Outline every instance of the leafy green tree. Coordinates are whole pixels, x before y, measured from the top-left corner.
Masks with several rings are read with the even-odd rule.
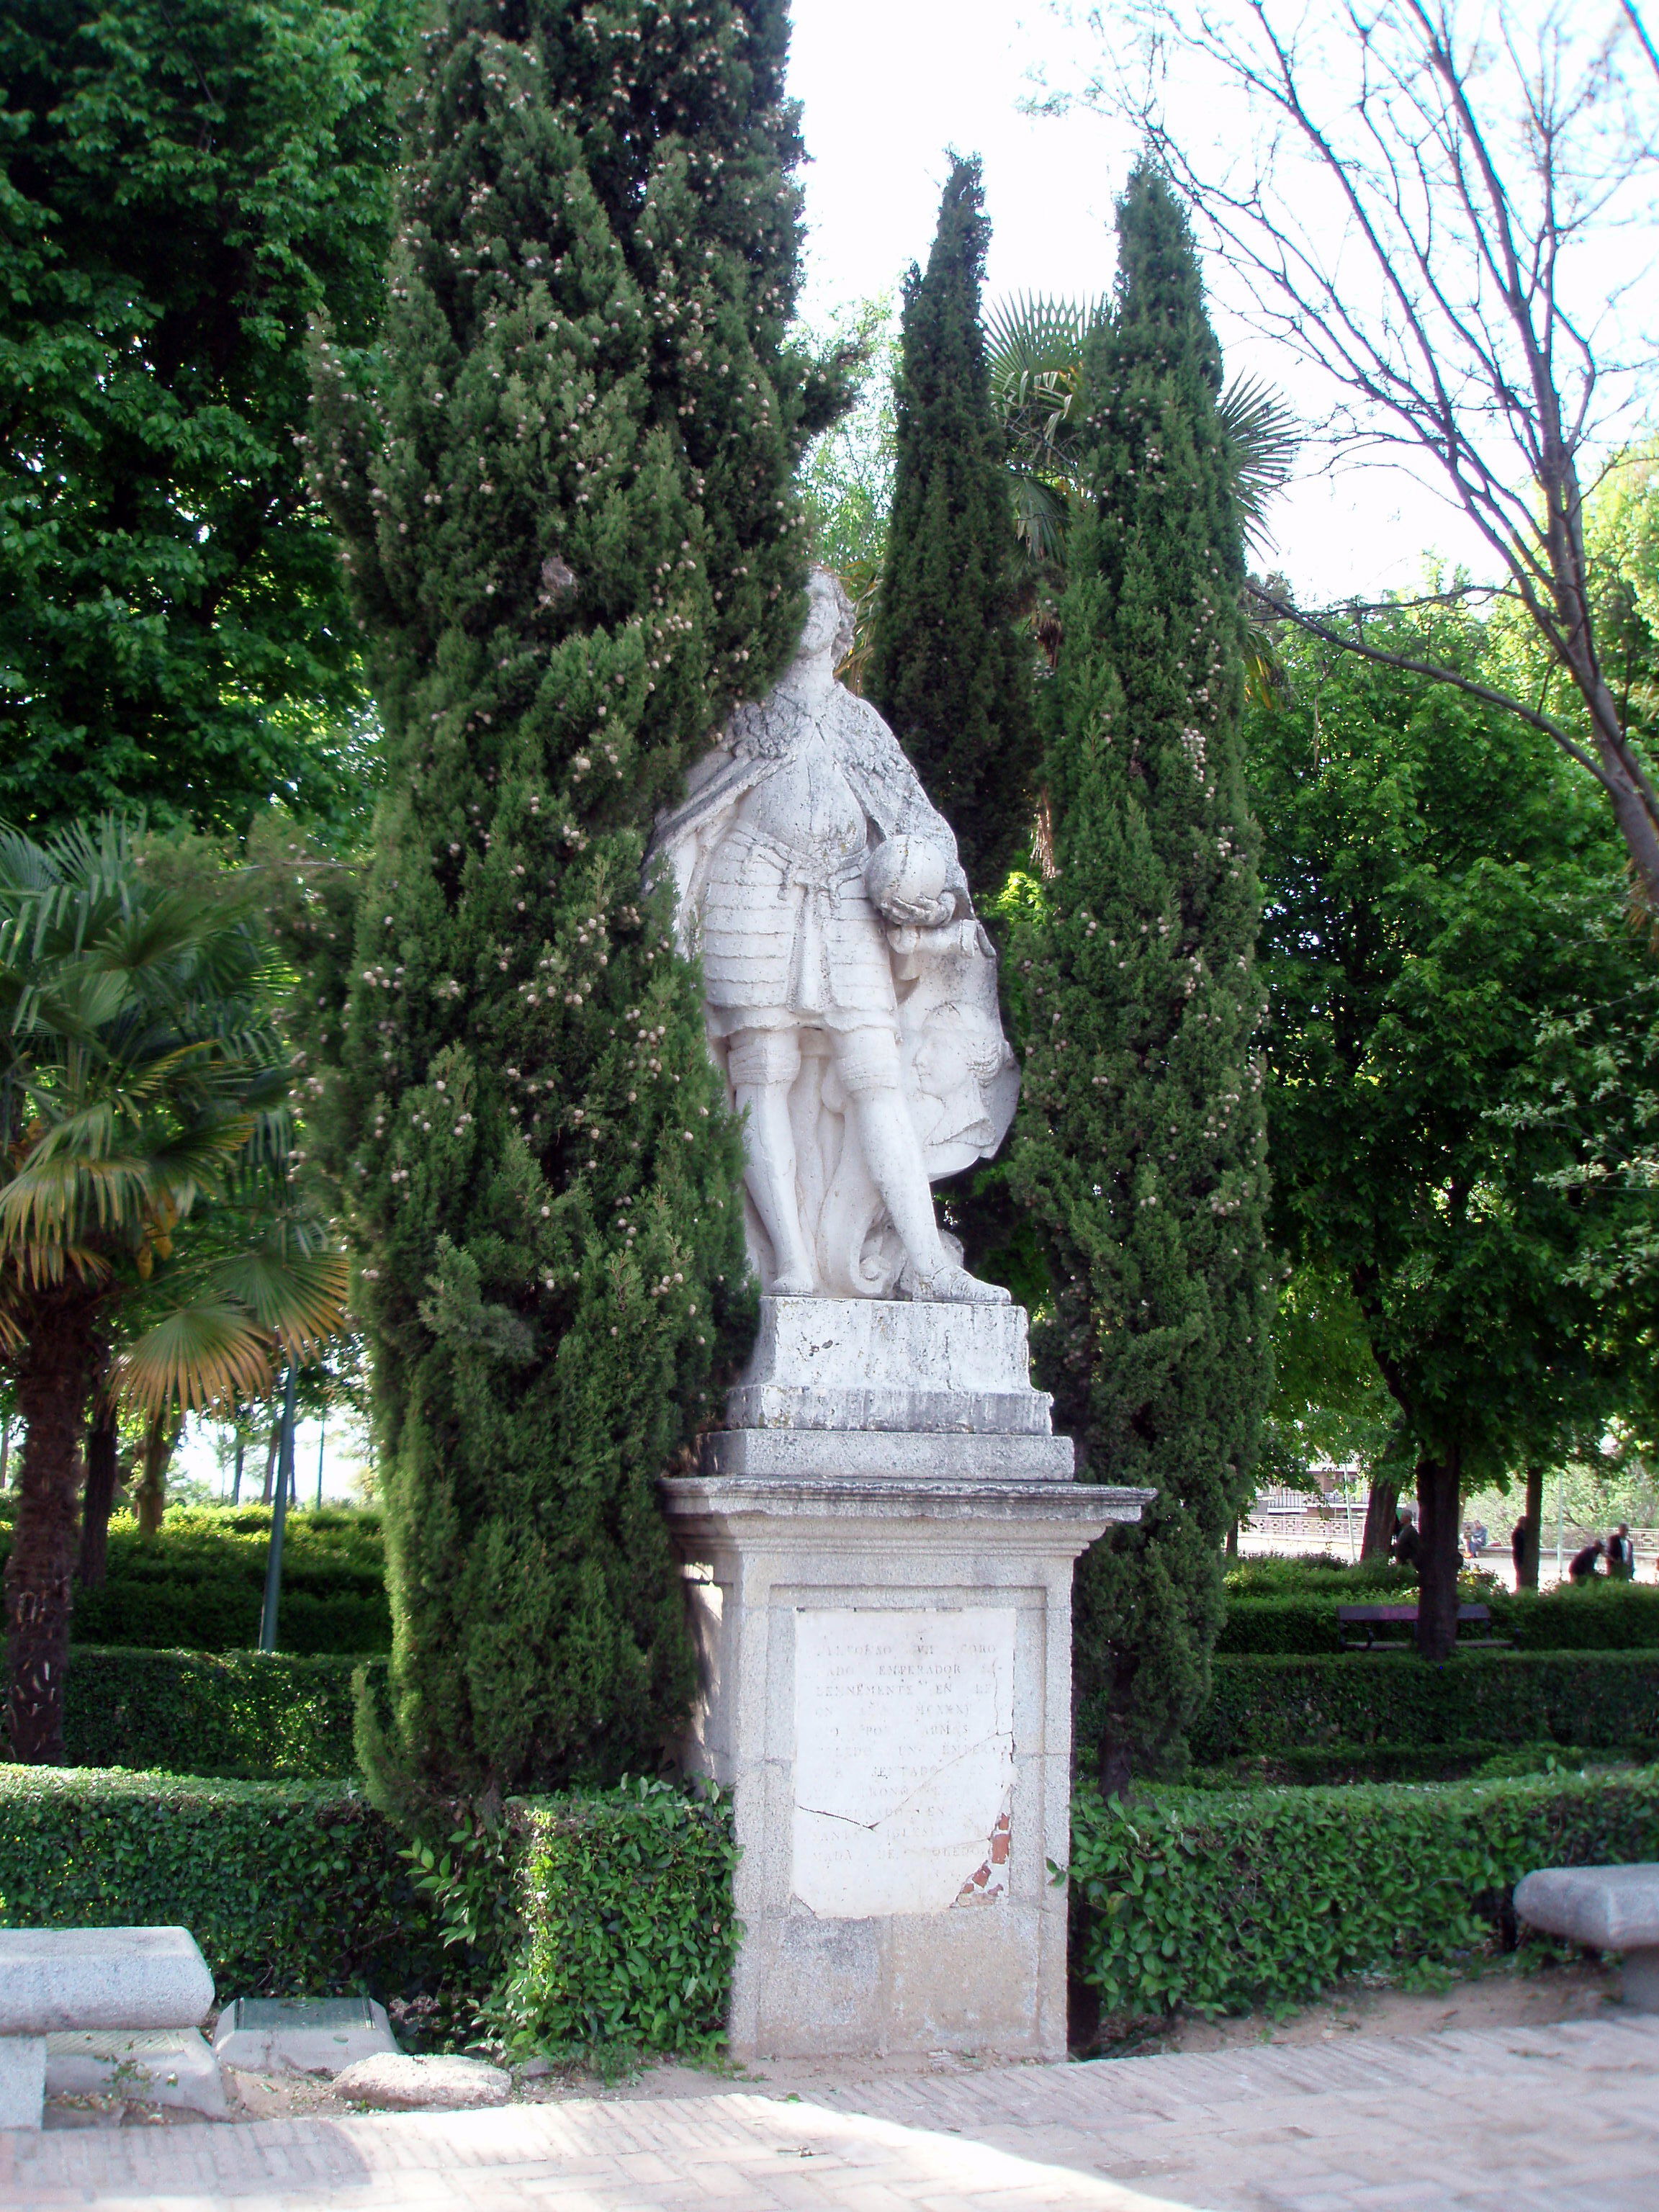
[[[689,8],[536,0],[504,17],[493,0],[455,0],[423,41],[400,198],[382,379],[370,386],[331,337],[319,343],[320,483],[345,534],[386,731],[389,775],[346,971],[350,890],[338,872],[301,866],[289,941],[308,946],[309,1079],[322,1085],[316,1121],[345,1196],[374,1356],[394,1647],[390,1733],[363,1709],[364,1758],[388,1800],[532,1786],[653,1762],[691,1689],[690,1656],[655,1483],[692,1437],[753,1323],[741,1229],[741,1141],[706,1048],[698,973],[674,948],[667,887],[641,886],[650,823],[732,706],[769,685],[799,635],[808,535],[790,487],[802,449],[841,405],[840,369],[819,371],[786,344],[799,253],[794,112],[782,96],[787,20],[781,0],[709,0]]]
[[[1372,1355],[1363,1316],[1345,1280],[1306,1266],[1289,1272],[1281,1285],[1272,1331],[1273,1391],[1263,1430],[1260,1472],[1271,1481],[1301,1487],[1320,1462],[1362,1469],[1377,1486],[1373,1470],[1389,1465],[1399,1419]]]
[[[20,1456],[15,1540],[4,1572],[11,1669],[8,1728],[17,1761],[60,1762],[82,1456],[94,1390],[167,1423],[178,1411],[268,1388],[276,1354],[307,1351],[340,1327],[347,1265],[291,1199],[288,1078],[270,1017],[277,976],[241,881],[206,891],[172,890],[149,878],[125,828],[109,819],[97,831],[64,830],[40,846],[14,832],[0,833],[0,1362],[9,1371],[27,1431]]]
[[[942,198],[939,222],[925,276],[914,264],[906,280],[895,398],[896,450],[892,507],[872,632],[866,690],[896,733],[932,799],[952,825],[970,887],[992,895],[1030,844],[1036,740],[1029,635],[1018,618],[1017,555],[1003,429],[992,403],[979,307],[988,236],[978,160],[955,159]]]
[[[1595,1062],[1622,1022],[1644,1002],[1648,957],[1624,920],[1619,845],[1585,786],[1563,769],[1548,738],[1511,714],[1422,676],[1292,637],[1281,641],[1291,696],[1250,718],[1250,774],[1265,839],[1268,1088],[1276,1239],[1294,1260],[1347,1281],[1414,1462],[1424,1550],[1417,1642],[1425,1656],[1443,1657],[1454,1638],[1460,1496],[1525,1463],[1552,1465],[1587,1425],[1612,1411],[1630,1382],[1632,1341],[1580,1264],[1607,1227],[1559,1178],[1596,1133]],[[1491,643],[1466,617],[1404,612],[1376,628],[1384,650],[1479,673]],[[1546,1116],[1510,1111],[1547,1086],[1554,1112]]]
[[[325,307],[343,332],[366,339],[380,310],[392,159],[390,86],[401,70],[405,0],[10,0],[0,20],[0,817],[32,829],[137,805],[155,819],[240,833],[273,794],[325,821],[352,814],[367,768],[359,652],[325,514],[307,485],[302,450],[309,400],[306,326]]]
[[[803,460],[799,482],[816,560],[836,574],[854,604],[854,644],[836,671],[841,681],[861,692],[867,665],[871,622],[887,544],[895,461],[894,366],[897,342],[891,328],[891,296],[878,296],[836,318],[824,351],[842,348],[857,360],[855,397],[844,416],[811,441]]]
[[[1266,1176],[1259,1073],[1250,1048],[1259,1000],[1251,965],[1260,902],[1239,726],[1243,694],[1242,544],[1231,452],[1218,411],[1221,363],[1183,211],[1158,173],[1142,166],[1119,207],[1120,271],[1114,313],[1090,347],[1084,401],[1089,493],[1072,526],[1045,770],[1053,807],[1055,878],[1014,927],[1012,950],[1027,1060],[1010,1180],[1048,1249],[1053,1316],[1035,1335],[1039,1367],[1091,1480],[1156,1489],[1141,1524],[1114,1530],[1079,1563],[1076,1647],[1079,1740],[1101,1745],[1103,1786],[1121,1790],[1134,1765],[1179,1763],[1185,1726],[1204,1696],[1221,1601],[1221,1546],[1247,1498],[1267,1388],[1273,1297],[1263,1242]]]

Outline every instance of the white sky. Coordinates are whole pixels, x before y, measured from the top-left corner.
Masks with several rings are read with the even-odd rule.
[[[790,89],[804,105],[810,258],[804,313],[817,322],[842,305],[896,288],[908,262],[926,258],[951,149],[983,157],[987,210],[993,223],[986,300],[1026,289],[1074,296],[1106,291],[1114,278],[1113,205],[1133,160],[1133,142],[1117,124],[1083,112],[1053,118],[1019,112],[1039,71],[1058,88],[1079,87],[1092,47],[1040,0],[795,0]],[[1486,575],[1491,556],[1433,489],[1395,470],[1369,466],[1300,481],[1279,500],[1272,515],[1279,565],[1310,602],[1416,585],[1431,548]],[[1215,316],[1231,367],[1265,375],[1310,416],[1320,406],[1295,371],[1219,310]]]

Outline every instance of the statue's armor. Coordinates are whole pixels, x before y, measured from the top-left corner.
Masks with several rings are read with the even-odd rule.
[[[836,1030],[896,1022],[891,958],[880,921],[864,889],[864,869],[870,846],[868,818],[833,744],[815,722],[772,773],[745,793],[712,860],[702,898],[702,955],[711,1024],[720,1036],[742,1029],[812,1024]]]

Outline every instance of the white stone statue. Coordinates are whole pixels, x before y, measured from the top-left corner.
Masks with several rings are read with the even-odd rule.
[[[765,1288],[774,1296],[1005,1302],[1007,1293],[970,1275],[937,1224],[929,1183],[995,1152],[1014,1113],[1019,1072],[1000,1024],[994,951],[974,914],[953,836],[877,711],[835,680],[834,670],[850,641],[851,610],[835,577],[815,568],[798,655],[764,703],[743,706],[690,778],[686,801],[659,820],[653,856],[673,871],[683,947],[702,961],[710,1043],[746,1127],[750,1246]]]

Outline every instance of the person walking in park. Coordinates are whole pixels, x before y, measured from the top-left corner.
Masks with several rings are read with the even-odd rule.
[[[1401,1507],[1396,1519],[1392,1547],[1392,1553],[1395,1564],[1416,1569],[1420,1560],[1420,1535],[1416,1523],[1415,1509],[1408,1504]]]
[[[1582,1585],[1595,1580],[1600,1571],[1599,1563],[1607,1548],[1601,1539],[1596,1539],[1581,1549],[1569,1564],[1568,1574],[1571,1583]]]
[[[1635,1573],[1634,1547],[1627,1523],[1620,1522],[1617,1530],[1607,1541],[1607,1573],[1613,1578],[1624,1581],[1633,1581]]]
[[[1528,1524],[1524,1516],[1514,1524],[1511,1534],[1511,1550],[1516,1589],[1522,1589],[1526,1564],[1528,1537]]]

